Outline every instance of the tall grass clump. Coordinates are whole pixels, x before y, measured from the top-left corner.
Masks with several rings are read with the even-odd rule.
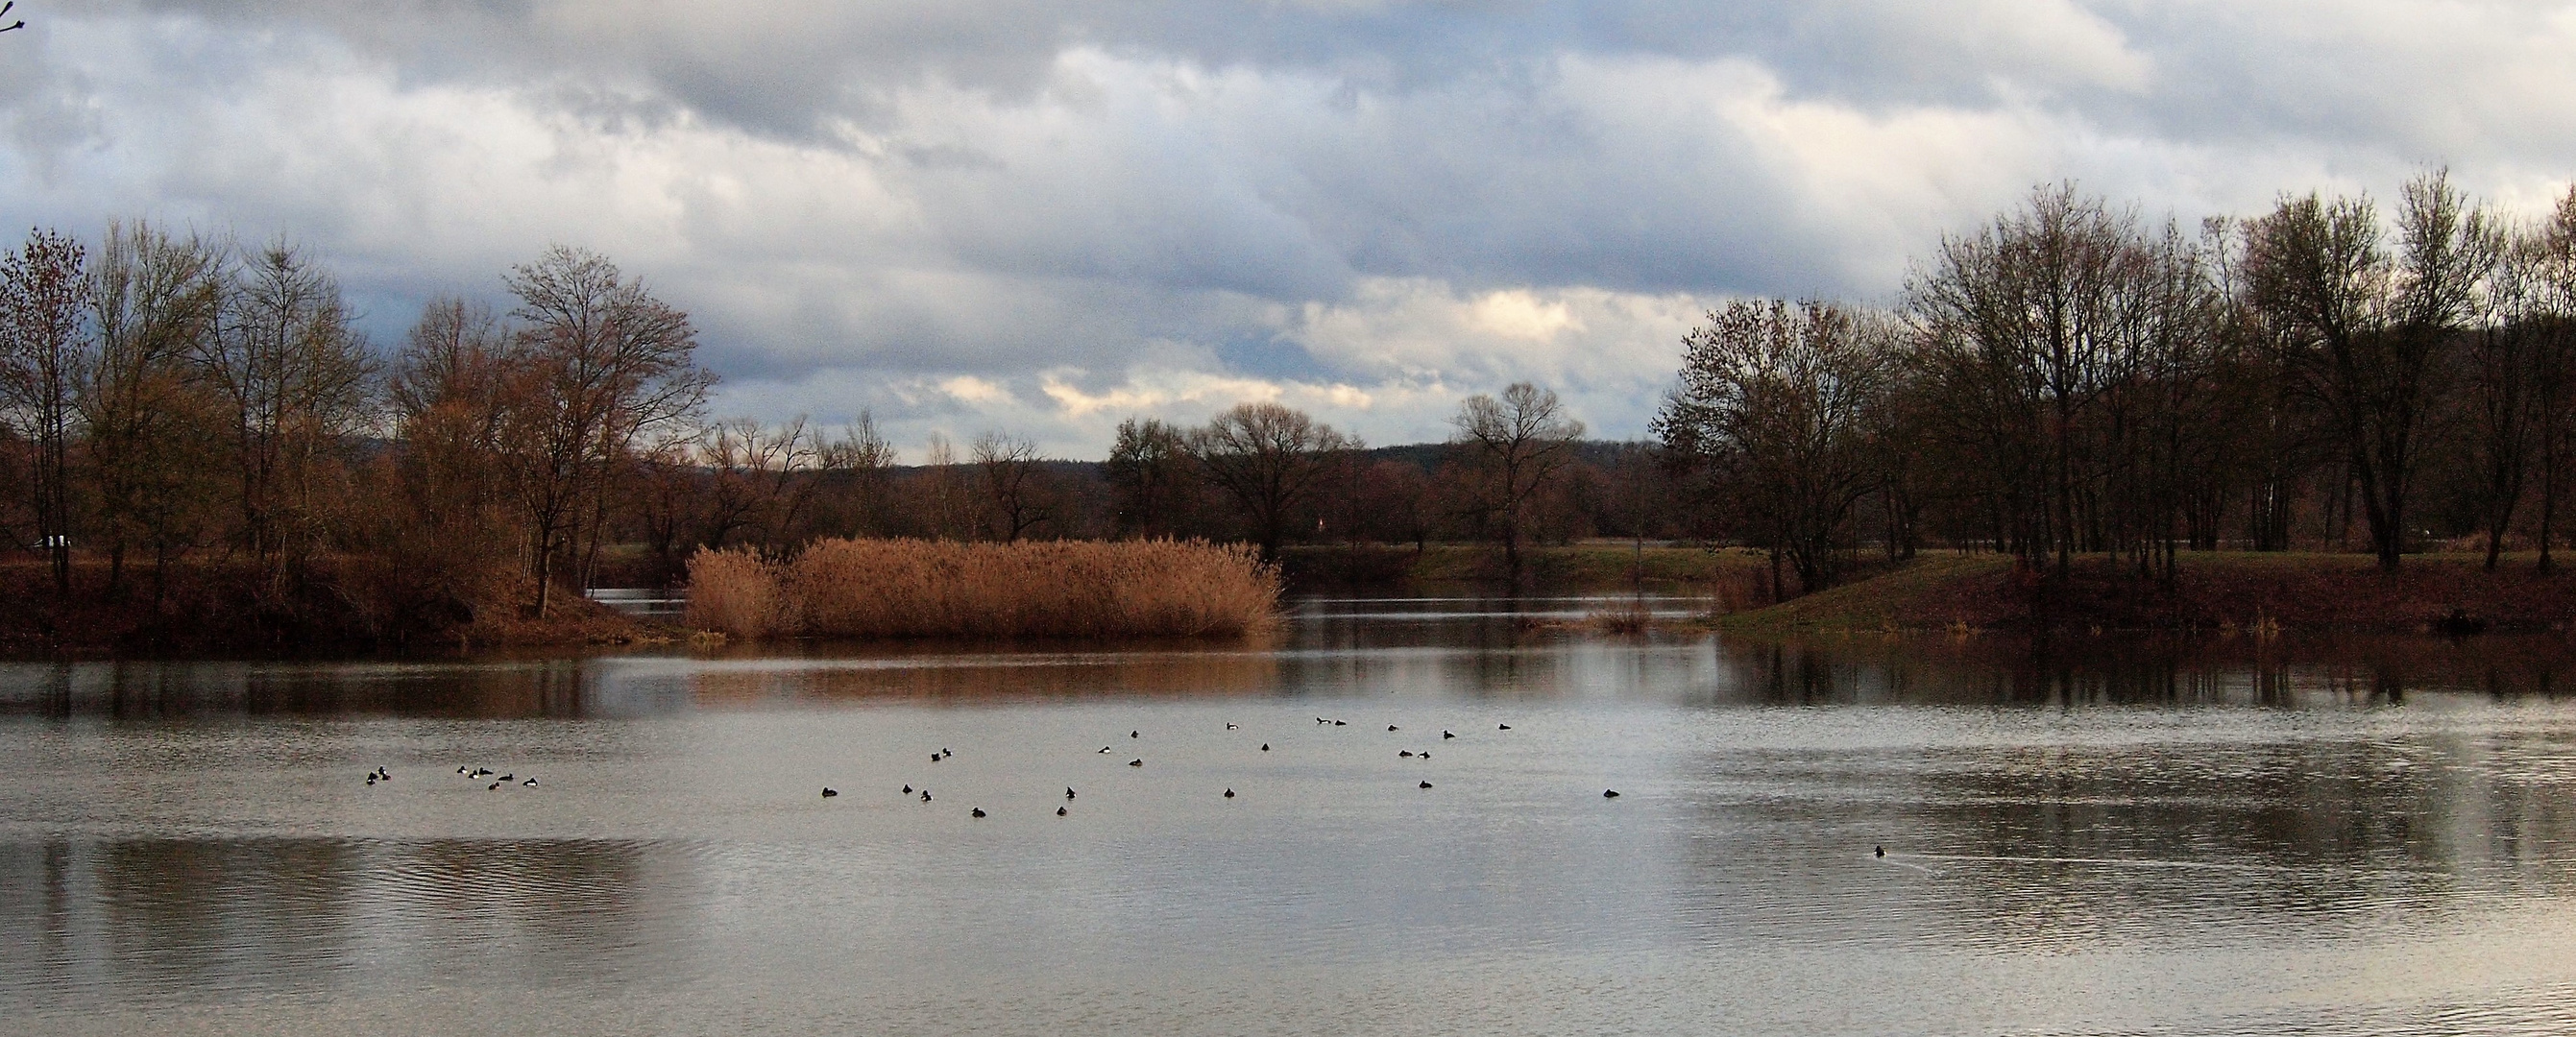
[[[794,617],[781,595],[780,567],[747,549],[701,550],[688,561],[689,586],[685,620],[693,629],[719,631],[731,636],[753,638],[792,632]]]
[[[738,637],[797,636],[825,638],[1038,637],[1232,636],[1262,628],[1274,620],[1281,583],[1275,567],[1261,563],[1251,548],[1190,541],[964,543],[907,539],[837,539],[815,542],[791,562],[770,562],[744,550],[704,550],[690,561],[689,625]]]

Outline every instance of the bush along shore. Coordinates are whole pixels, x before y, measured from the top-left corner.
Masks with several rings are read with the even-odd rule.
[[[1885,631],[2097,633],[2116,630],[2221,635],[2244,633],[2458,634],[2567,632],[2576,621],[2576,573],[2540,574],[2527,557],[2489,572],[2482,554],[2417,555],[2398,571],[2381,570],[2370,556],[2356,554],[2197,552],[2183,555],[2171,582],[2142,577],[2111,561],[2078,558],[2062,575],[1994,554],[1926,556],[1882,574],[1769,606],[1719,616],[1715,624],[1723,631],[1760,634]]]
[[[1198,637],[1243,635],[1266,629],[1276,621],[1281,584],[1278,571],[1248,546],[1177,540],[966,542],[909,539],[828,539],[811,544],[789,561],[773,559],[744,548],[700,550],[689,562],[687,626],[743,639],[794,637],[837,639]]]

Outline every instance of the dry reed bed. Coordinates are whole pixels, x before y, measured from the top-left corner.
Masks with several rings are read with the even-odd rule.
[[[1189,541],[965,543],[908,539],[841,539],[816,542],[790,562],[767,561],[744,549],[703,550],[690,560],[688,625],[741,638],[788,636],[827,638],[1050,637],[1224,636],[1252,632],[1274,622],[1280,588],[1279,574],[1247,548]]]

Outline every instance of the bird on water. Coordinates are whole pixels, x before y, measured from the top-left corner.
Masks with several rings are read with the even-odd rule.
[[[1603,794],[1604,798],[1617,798],[1621,795],[1615,790],[1606,790]]]
[[[1223,794],[1223,798],[1235,798],[1236,794],[1231,788],[1226,788]]]
[[[986,812],[981,807],[970,809],[970,817],[975,818],[983,818],[987,816]]]
[[[838,793],[836,789],[826,786],[821,789],[821,798],[827,798],[837,797]]]
[[[1878,858],[1884,858],[1886,854],[1883,845],[1874,847],[1874,856]]]
[[[537,779],[533,776],[524,780],[520,783],[524,787],[535,787],[538,783]]]
[[[1076,792],[1072,787],[1067,787],[1065,794],[1065,798],[1070,801],[1076,798]]]
[[[1271,748],[1269,744],[1265,742],[1260,746],[1260,751],[1270,751]]]
[[[1131,739],[1140,738],[1140,731],[1136,730],[1131,730]]]
[[[1140,758],[1129,761],[1128,766],[1135,767],[1141,767],[1145,764]]]
[[[914,790],[909,784],[905,784],[901,789],[901,793],[907,795],[911,794]]]
[[[1506,724],[1498,724],[1498,730],[1508,731],[1512,729],[1510,725]]]
[[[1433,784],[1427,781],[1423,781],[1419,783],[1419,788],[1424,789],[1429,789],[1433,788]]]
[[[1394,732],[1400,729],[1395,725],[1391,724],[1386,728],[1390,732]]]
[[[1060,817],[1064,817],[1068,815],[1068,809],[1060,806],[1056,812],[1056,816]]]
[[[1453,733],[1445,729],[1442,731],[1442,736],[1444,740],[1457,738]]]
[[[930,791],[925,788],[920,793],[920,801],[925,803],[932,802],[932,797]]]

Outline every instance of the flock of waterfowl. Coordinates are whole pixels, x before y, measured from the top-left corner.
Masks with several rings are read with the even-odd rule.
[[[514,783],[521,787],[535,787],[540,783],[534,775],[521,779],[514,773],[498,773],[487,767],[457,766],[456,773],[476,782],[490,779],[486,789],[495,791]],[[905,783],[899,791],[904,796],[917,796],[920,803],[933,802],[931,790]],[[380,766],[365,774],[365,784],[371,787],[393,779],[387,768]],[[1399,758],[1429,760],[1432,752],[1407,748],[1399,751]],[[954,757],[954,750],[944,747],[929,754],[932,764]],[[1318,726],[1349,727],[1348,721],[1318,716],[1314,718]],[[837,798],[840,794],[838,789],[826,785],[819,793],[822,798]],[[978,819],[990,816],[981,806],[970,807],[969,817]],[[1140,756],[1127,762],[1129,767],[1142,768],[1146,761]],[[1234,799],[1237,795],[1232,787],[1224,787],[1221,798]],[[1603,798],[1616,799],[1622,795],[1614,789],[1604,789]],[[1441,740],[1454,740],[1459,736],[1444,728],[1441,732]],[[1064,798],[1069,802],[1077,798],[1076,789],[1067,787]],[[1418,789],[1429,790],[1434,788],[1432,781],[1418,781]],[[1054,812],[1059,817],[1070,816],[1069,808],[1061,806]],[[1141,729],[1130,729],[1130,740],[1141,740]],[[1115,747],[1105,744],[1096,753],[1109,755]],[[1273,747],[1266,741],[1260,744],[1258,751],[1269,752]],[[1385,729],[1391,733],[1401,731],[1399,725],[1389,724]],[[1497,724],[1497,731],[1512,731],[1510,724]],[[1228,722],[1225,730],[1238,730],[1238,724]]]
[[[933,796],[927,787],[917,788],[907,781],[900,789],[901,795],[918,797],[920,802],[931,803]],[[1418,750],[1408,748],[1399,750],[1399,758],[1429,760],[1432,754],[1428,749]],[[1318,726],[1347,727],[1349,721],[1318,716],[1314,718]],[[930,754],[930,762],[937,763],[954,756],[953,751],[944,747]],[[821,798],[836,798],[840,793],[836,788],[824,785],[820,792]],[[981,806],[970,807],[969,817],[981,819],[990,816]],[[1224,787],[1220,798],[1233,799],[1238,795],[1232,787]],[[1126,763],[1133,768],[1145,767],[1144,757],[1139,756]],[[1441,740],[1454,740],[1460,736],[1444,728],[1441,732]],[[1077,799],[1077,791],[1069,786],[1064,792],[1067,802]],[[1602,796],[1612,800],[1622,795],[1614,789],[1605,789]],[[1114,745],[1103,745],[1094,755],[1112,754]],[[1056,817],[1070,816],[1069,807],[1059,806],[1055,811]],[[1433,782],[1421,780],[1417,787],[1423,790],[1434,789]],[[1130,740],[1141,740],[1141,729],[1130,729]],[[1264,741],[1257,749],[1261,752],[1272,751],[1271,743]],[[1507,732],[1513,730],[1510,724],[1497,724],[1497,731]],[[1401,731],[1400,725],[1390,724],[1385,728],[1389,733]],[[1238,724],[1227,722],[1224,728],[1229,731],[1239,730]]]

